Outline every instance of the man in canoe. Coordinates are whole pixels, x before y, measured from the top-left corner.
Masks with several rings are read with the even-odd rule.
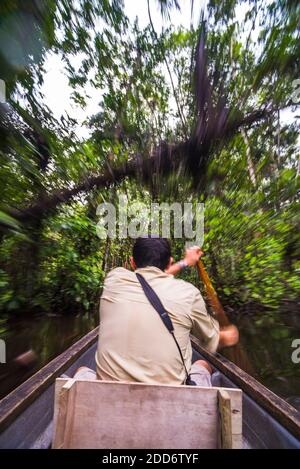
[[[106,277],[100,304],[100,325],[98,349],[96,355],[97,375],[98,379],[113,381],[141,382],[151,384],[185,384],[188,374],[194,385],[211,386],[211,367],[205,360],[199,360],[192,364],[192,349],[189,334],[196,336],[207,350],[213,352],[222,347],[233,345],[238,342],[239,335],[235,326],[231,325],[221,329],[217,320],[208,313],[203,299],[198,289],[188,282],[173,277],[184,268],[195,265],[203,253],[198,246],[187,249],[183,260],[173,264],[169,240],[162,238],[144,237],[136,240],[133,249],[133,255],[130,259],[132,270],[119,267],[112,270]],[[88,378],[83,367],[79,376]],[[159,302],[162,310],[157,306]],[[174,328],[174,333],[169,329]]]

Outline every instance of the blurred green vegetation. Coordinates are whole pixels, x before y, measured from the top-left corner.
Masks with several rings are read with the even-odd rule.
[[[206,25],[207,70],[212,89],[212,101],[223,95],[232,122],[255,112],[265,113],[259,120],[237,126],[221,145],[217,141],[209,148],[207,162],[200,176],[201,183],[195,187],[189,173],[171,172],[167,177],[149,173],[147,180],[126,176],[120,181],[97,185],[92,179],[115,166],[134,161],[137,156],[149,156],[161,142],[177,143],[188,140],[195,123],[194,56],[201,26],[186,30],[172,26],[172,12],[182,4],[178,1],[149,2],[150,12],[159,6],[166,21],[161,32],[153,22],[143,29],[136,20],[132,25],[125,14],[122,1],[62,0],[33,0],[29,2],[2,0],[0,7],[0,77],[7,84],[7,104],[0,104],[0,174],[1,194],[0,219],[0,308],[7,313],[20,313],[32,311],[80,312],[96,310],[103,280],[108,270],[129,260],[131,240],[101,240],[96,236],[97,205],[105,200],[115,203],[119,192],[126,193],[130,201],[205,202],[205,262],[217,290],[226,305],[257,305],[275,308],[280,304],[298,304],[300,297],[300,242],[299,194],[300,176],[298,119],[286,124],[284,109],[298,109],[292,98],[295,80],[299,78],[299,5],[295,1],[283,0],[246,2],[229,0],[208,2]],[[99,113],[86,119],[85,124],[66,114],[58,118],[47,106],[42,91],[47,61],[53,54],[61,59],[72,91],[72,100],[79,110],[86,110],[88,99],[87,85],[98,91]],[[182,255],[185,240],[175,240],[173,248],[176,260]],[[78,129],[84,125],[90,130],[87,138],[78,134]],[[188,280],[197,281],[195,271],[183,275]],[[30,216],[29,209],[38,206],[43,210]],[[28,215],[24,221],[20,215],[25,208]]]

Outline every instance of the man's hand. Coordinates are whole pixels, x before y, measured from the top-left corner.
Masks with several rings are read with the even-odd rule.
[[[199,246],[193,246],[193,247],[186,249],[184,259],[174,264],[172,264],[164,271],[167,273],[172,275],[176,275],[179,272],[184,268],[190,266],[195,266],[198,261],[200,257],[204,254],[202,250],[201,250]]]
[[[239,342],[239,332],[236,326],[232,324],[230,324],[230,325],[222,327],[220,330],[219,341],[218,349],[223,349],[221,348],[229,347],[235,345]]]
[[[185,256],[184,259],[185,263],[189,266],[193,266],[197,263],[201,256],[205,255],[199,246],[192,246],[194,247],[187,248],[185,252]]]

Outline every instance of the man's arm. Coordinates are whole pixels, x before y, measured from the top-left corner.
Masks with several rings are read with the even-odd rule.
[[[192,322],[191,334],[200,340],[202,344],[208,351],[213,352],[217,350],[219,342],[220,334],[220,327],[218,321],[207,312],[206,306],[202,296],[199,290],[194,289],[194,295],[193,302],[191,308],[190,318]]]
[[[176,275],[184,268],[195,265],[204,253],[198,246],[196,246],[186,249],[184,259],[178,262],[171,265],[165,272],[172,275]],[[219,336],[217,348],[219,350],[223,348],[235,345],[239,342],[239,332],[236,326],[232,324],[228,325],[229,326],[220,327],[218,333]],[[216,326],[216,319],[211,318],[208,314],[205,306],[204,301],[201,305],[202,313],[203,311],[204,315],[208,315],[209,319],[205,321],[202,315],[201,324],[204,328],[205,332],[211,333],[210,329],[213,331],[212,336],[215,336]],[[203,330],[200,332],[199,327],[196,320],[194,323],[194,331],[197,333],[203,334]],[[208,341],[214,344],[211,348],[215,348],[216,338],[212,339],[211,336]],[[195,310],[199,307],[198,303]]]
[[[212,317],[207,311],[204,301],[199,291],[198,291],[194,299],[191,315],[192,323],[192,328],[191,333],[201,340],[203,342],[203,346],[212,352],[227,347],[232,346],[237,344],[239,340],[239,330],[232,324],[222,327],[220,327],[216,317]]]
[[[190,266],[195,266],[198,261],[203,254],[204,254],[202,250],[197,246],[193,246],[193,247],[186,249],[184,259],[183,259],[178,262],[173,264],[164,271],[168,274],[175,275],[177,274],[183,269]]]

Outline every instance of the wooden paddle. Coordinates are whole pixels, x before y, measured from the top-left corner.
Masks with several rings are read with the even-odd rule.
[[[220,302],[216,292],[212,284],[208,274],[201,259],[197,263],[198,272],[199,276],[202,280],[205,286],[206,292],[211,304],[212,308],[217,316],[219,322],[221,327],[229,325],[230,323],[222,306]]]
[[[206,270],[201,259],[197,263],[197,268],[199,277],[204,283],[206,292],[212,308],[221,327],[230,325],[230,322],[228,318],[213,286]],[[245,371],[255,377],[255,371],[240,343],[239,343],[234,346],[229,348],[224,349],[224,355]]]

